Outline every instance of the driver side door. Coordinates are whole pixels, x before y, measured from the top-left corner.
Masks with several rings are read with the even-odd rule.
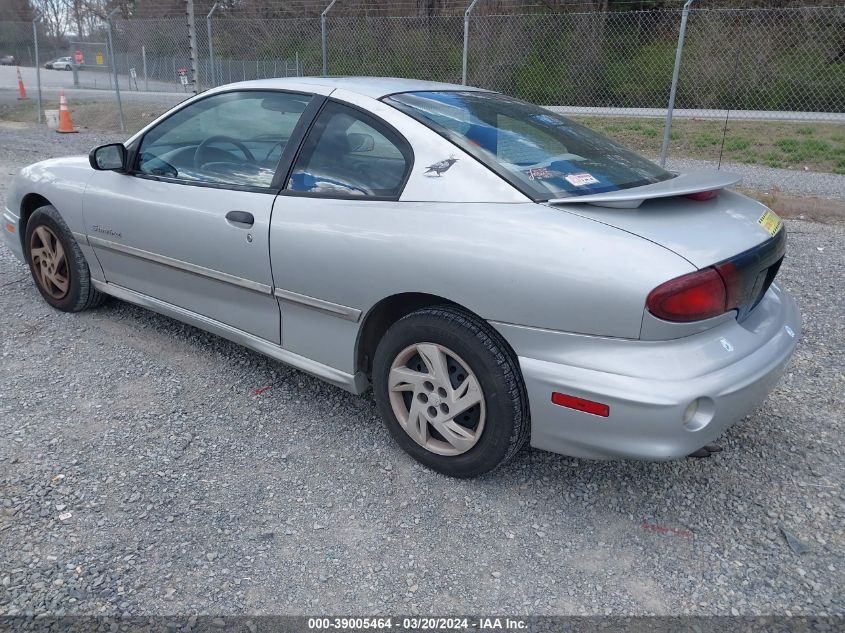
[[[277,168],[295,149],[318,99],[312,102],[312,95],[286,92],[249,90],[215,94],[189,104],[148,131],[130,151],[131,168],[127,173],[97,171],[89,183],[84,198],[84,214],[89,242],[96,252],[107,282],[207,317],[280,345],[280,314],[273,290],[268,241],[271,212],[278,186],[275,181]]]

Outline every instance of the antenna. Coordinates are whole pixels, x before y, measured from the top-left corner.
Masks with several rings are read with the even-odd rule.
[[[726,112],[725,120],[721,142],[717,169],[720,169],[723,155],[724,146],[726,138],[726,134],[727,130],[730,111],[729,108]]]

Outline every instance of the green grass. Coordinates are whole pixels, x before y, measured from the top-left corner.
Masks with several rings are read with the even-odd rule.
[[[737,152],[748,149],[751,145],[751,141],[748,139],[741,136],[733,136],[735,137],[726,138],[724,146],[726,151],[731,152]]]
[[[717,136],[708,132],[704,132],[706,133],[698,134],[694,139],[694,145],[698,148],[703,148],[718,145],[721,139]]]

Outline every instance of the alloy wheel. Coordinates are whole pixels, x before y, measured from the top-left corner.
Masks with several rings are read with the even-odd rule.
[[[446,456],[458,455],[468,451],[478,443],[484,429],[485,417],[485,401],[478,379],[466,362],[450,349],[434,343],[417,343],[406,348],[395,357],[388,375],[388,387],[391,406],[400,425],[416,443],[433,453]]]

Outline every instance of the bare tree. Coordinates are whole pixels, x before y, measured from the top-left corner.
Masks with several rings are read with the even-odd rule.
[[[4,0],[0,2],[0,22],[5,22],[30,21],[33,17],[32,13],[32,8],[27,0]]]
[[[39,12],[42,20],[46,28],[47,35],[57,44],[62,40],[66,32],[68,26],[70,14],[69,7],[69,0],[29,0],[35,10]]]

